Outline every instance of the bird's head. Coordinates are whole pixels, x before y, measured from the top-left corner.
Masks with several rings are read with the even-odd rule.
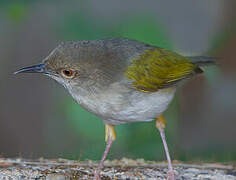
[[[85,87],[94,83],[98,78],[99,73],[97,72],[101,64],[98,63],[101,61],[94,61],[94,53],[98,54],[99,52],[94,51],[90,54],[90,49],[85,46],[86,45],[82,46],[80,41],[80,44],[70,43],[62,43],[50,53],[50,55],[45,58],[40,64],[32,66],[22,68],[15,72],[15,74],[22,73],[41,73],[46,75],[54,79],[64,86],[64,87],[72,89],[74,87]]]

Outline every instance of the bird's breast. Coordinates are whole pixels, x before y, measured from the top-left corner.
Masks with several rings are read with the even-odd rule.
[[[76,93],[73,94],[74,99],[86,109],[91,112],[103,119],[106,123],[115,125],[116,124],[120,124],[124,123],[133,122],[150,121],[162,114],[167,108],[169,104],[173,98],[175,91],[175,87],[168,88],[159,90],[160,91],[149,93],[143,92],[132,89],[121,87],[115,84],[109,88],[105,91],[98,93],[92,93],[85,95],[87,96],[81,95],[75,95]]]

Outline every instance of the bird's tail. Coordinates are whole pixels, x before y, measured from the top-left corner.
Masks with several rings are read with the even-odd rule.
[[[205,66],[214,65],[218,64],[217,59],[219,58],[204,56],[191,56],[187,57],[189,59],[195,64],[201,67],[201,66]]]

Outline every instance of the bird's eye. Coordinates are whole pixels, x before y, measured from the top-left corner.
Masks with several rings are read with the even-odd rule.
[[[61,72],[64,77],[69,78],[73,78],[75,75],[75,71],[74,71],[70,69],[63,69]]]

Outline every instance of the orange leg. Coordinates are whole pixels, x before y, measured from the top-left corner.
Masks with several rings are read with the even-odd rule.
[[[110,149],[112,145],[112,144],[116,138],[116,135],[114,127],[115,126],[109,125],[106,124],[105,127],[105,140],[107,143],[104,153],[100,162],[96,171],[95,170],[94,180],[100,180],[100,174],[103,167],[103,165],[107,155],[108,155]]]
[[[157,118],[156,119],[156,126],[160,133],[161,137],[164,147],[166,155],[167,160],[168,162],[168,166],[169,170],[167,176],[167,180],[175,180],[175,177],[173,167],[172,165],[170,156],[166,140],[164,129],[166,125],[166,122],[163,116],[164,115],[162,115]]]

